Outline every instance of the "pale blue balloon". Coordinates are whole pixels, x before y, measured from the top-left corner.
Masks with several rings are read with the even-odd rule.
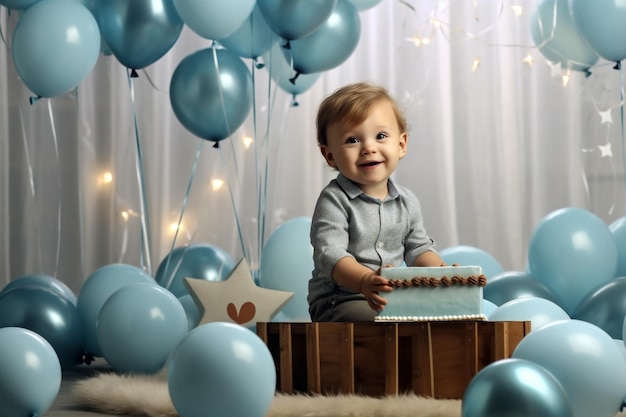
[[[178,39],[183,27],[183,22],[175,8],[172,0],[106,0],[99,3],[99,9],[98,21],[102,35],[113,54],[126,67],[132,69],[141,69],[157,61],[170,50]]]
[[[276,290],[294,292],[293,296],[285,305],[282,310],[287,316],[296,318],[309,317],[307,297],[308,293],[308,284],[313,268],[313,250],[310,240],[311,219],[307,217],[296,217],[285,222],[272,232],[264,246],[261,254],[260,265],[259,286]]]
[[[626,277],[620,277],[611,280],[593,289],[587,294],[583,298],[577,306],[572,315],[573,318],[591,323],[597,326],[606,332],[613,338],[622,338],[623,321],[626,314]]]
[[[16,288],[29,287],[35,287],[49,290],[65,298],[76,306],[77,298],[75,294],[65,283],[58,279],[44,274],[29,274],[18,277],[10,282],[0,291],[0,295],[5,292],[9,291]]]
[[[483,299],[482,305],[483,313],[487,317],[499,306],[486,299]]]
[[[282,48],[288,62],[292,62],[295,70],[302,74],[308,74],[326,71],[338,66],[347,60],[357,47],[360,38],[361,26],[359,13],[355,6],[348,0],[338,0],[337,4],[330,16],[324,23],[312,33],[296,40],[291,41],[289,49]]]
[[[350,0],[357,8],[360,12],[363,11],[370,9],[376,6],[381,3],[382,0]]]
[[[616,243],[617,248],[618,252],[618,261],[615,276],[618,277],[626,276],[626,217],[621,217],[613,222],[609,225],[609,229]]]
[[[531,332],[522,339],[513,352],[512,357],[532,361],[543,367],[557,378],[569,397],[575,417],[612,417],[619,411],[626,393],[626,363],[612,338],[605,332],[596,326],[586,322],[573,319],[553,322]]]
[[[530,19],[532,39],[541,53],[551,62],[560,63],[562,67],[580,71],[585,71],[597,63],[599,57],[594,50],[579,32],[573,22],[569,11],[568,0],[541,0],[537,5]]]
[[[28,8],[36,3],[40,1],[41,0],[0,0],[0,5],[4,5],[6,7],[10,9],[20,10],[24,10]]]
[[[607,225],[596,215],[586,210],[578,208],[564,208],[552,212],[542,219],[531,235],[528,252],[528,271],[553,290],[563,303],[562,307],[571,315],[584,296],[594,288],[614,278],[617,265],[617,249],[615,241]]]
[[[60,389],[62,373],[58,358],[52,346],[42,337],[31,330],[15,327],[0,328],[0,393],[0,415],[4,417],[22,417],[43,415],[45,411],[49,409],[58,395]]]
[[[487,284],[484,288],[483,293],[485,298],[497,305],[501,305],[508,301],[526,297],[540,297],[551,301],[563,307],[563,301],[546,285],[531,274],[527,272],[517,271],[506,271],[489,278]]]
[[[488,315],[488,321],[531,321],[531,330],[535,331],[545,325],[560,320],[569,320],[570,316],[558,305],[548,300],[537,297],[527,297],[509,301],[500,306]]]
[[[256,0],[231,0],[227,1],[219,0],[173,0],[176,9],[182,19],[188,27],[203,38],[215,40],[228,36],[238,29],[251,13],[255,5]]]
[[[85,345],[87,352],[96,357],[101,357],[102,353],[98,343],[96,326],[100,310],[108,298],[115,292],[121,288],[128,285],[138,283],[143,283],[149,285],[157,285],[151,276],[136,266],[124,264],[109,264],[100,268],[90,275],[83,284],[78,295],[77,302],[78,311],[84,327],[85,341]]]
[[[219,40],[220,44],[243,58],[257,58],[268,51],[279,40],[278,36],[274,33],[265,20],[257,4],[247,19],[240,26],[235,32]]]
[[[181,124],[194,134],[204,139],[217,142],[228,137],[238,129],[246,119],[252,107],[253,91],[250,71],[238,55],[226,49],[207,48],[188,55],[179,63],[172,76],[170,84],[170,99],[174,112]]]
[[[56,97],[71,91],[90,73],[97,61],[100,49],[100,32],[96,20],[87,8],[74,0],[45,0],[37,3],[28,8],[21,16],[13,33],[12,44],[12,54],[16,70],[24,84],[34,93],[41,97]]]
[[[120,373],[137,373],[150,374],[160,371],[167,359],[177,345],[188,332],[188,323],[184,308],[176,297],[164,288],[154,285],[146,285],[141,283],[123,287],[110,296],[100,310],[97,323],[97,337],[103,356],[111,367]]]
[[[489,279],[505,271],[504,270],[498,261],[489,253],[481,249],[467,245],[459,245],[445,248],[439,251],[440,255],[445,263],[449,265],[457,264],[462,265],[474,265],[481,266],[483,273],[487,278],[489,284]]]
[[[551,373],[541,366],[531,361],[520,359],[504,359],[490,364],[481,370],[470,382],[463,396],[461,413],[463,417],[570,417],[574,415],[569,399],[562,385]]]
[[[290,64],[286,60],[281,50],[282,48],[279,44],[275,44],[268,53],[263,56],[265,67],[269,72],[271,77],[283,91],[296,95],[300,94],[306,91],[315,84],[321,75],[320,73],[304,74],[299,74],[295,77],[296,73]]]
[[[257,4],[270,27],[281,37],[290,40],[298,39],[310,34],[317,30],[331,15],[337,4],[337,0],[257,0]]]
[[[578,31],[582,36],[591,46],[597,54],[606,59],[613,62],[618,62],[626,58],[626,43],[622,41],[626,36],[626,9],[622,1],[612,0],[569,0],[569,7],[572,18]]]
[[[185,312],[187,318],[188,324],[188,330],[191,330],[196,327],[199,322],[201,318],[200,310],[198,306],[191,295],[187,294],[179,297],[178,298]]]
[[[188,333],[179,344],[170,357],[168,371],[168,383],[169,393],[174,407],[180,416],[189,417],[216,417],[233,416],[264,417],[274,397],[276,386],[276,370],[271,353],[263,341],[253,332],[244,327],[234,324],[222,322],[213,322],[198,327]]]

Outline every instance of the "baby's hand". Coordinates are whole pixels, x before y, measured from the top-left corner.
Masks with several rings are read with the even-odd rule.
[[[391,292],[392,288],[389,284],[388,280],[380,275],[380,269],[379,271],[368,274],[362,277],[360,291],[365,297],[370,307],[376,311],[381,311],[388,301],[379,295],[379,292]]]

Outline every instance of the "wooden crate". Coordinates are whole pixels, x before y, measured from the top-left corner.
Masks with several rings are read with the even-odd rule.
[[[530,322],[451,321],[447,322],[341,323],[257,323],[257,334],[267,345],[274,359],[277,372],[277,390],[286,393],[302,392],[327,394],[353,393],[375,397],[409,392],[435,398],[461,399],[468,384],[478,371],[494,361],[510,357],[515,347],[530,330]]]

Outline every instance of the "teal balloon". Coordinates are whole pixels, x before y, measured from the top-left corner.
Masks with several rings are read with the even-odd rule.
[[[136,266],[124,264],[109,264],[98,269],[89,276],[83,284],[77,298],[77,308],[83,324],[83,329],[85,336],[85,345],[87,352],[95,357],[102,357],[102,352],[98,343],[96,326],[100,310],[108,298],[118,290],[125,286],[137,283],[143,283],[147,285],[156,285],[152,277]]]
[[[532,332],[547,324],[561,320],[569,320],[570,316],[558,305],[551,301],[537,297],[527,297],[509,301],[501,305],[488,315],[488,321],[530,321]]]
[[[91,72],[97,61],[100,49],[100,32],[96,20],[87,8],[74,0],[45,0],[37,3],[28,8],[21,16],[13,33],[12,44],[12,54],[15,67],[22,81],[31,91],[41,97],[54,97],[62,95],[74,89]]]
[[[626,276],[626,217],[621,217],[613,222],[609,225],[609,229],[615,241],[617,247],[618,255],[617,267],[616,269],[615,276],[618,277]]]
[[[626,9],[621,1],[615,0],[569,0],[569,7],[572,19],[579,33],[591,46],[597,54],[609,61],[618,62],[626,58],[626,44],[620,40],[626,39]]]
[[[228,137],[238,129],[246,119],[252,107],[253,95],[252,83],[250,71],[238,55],[226,49],[207,48],[188,55],[179,63],[172,76],[170,84],[170,100],[175,114],[182,125],[195,135],[207,140],[217,142]]]
[[[22,287],[0,294],[0,327],[21,327],[34,331],[48,341],[55,351],[61,366],[63,370],[68,370],[83,362],[85,348],[84,335],[81,318],[75,305],[65,298],[47,289],[34,287]]]
[[[59,279],[43,274],[29,274],[18,277],[10,282],[0,291],[0,295],[13,289],[28,287],[40,288],[49,290],[65,298],[76,306],[77,298],[74,292],[64,283]]]
[[[297,320],[304,318],[309,318],[307,298],[308,290],[308,284],[313,268],[313,249],[309,239],[310,233],[311,221],[310,217],[296,217],[285,222],[272,232],[262,250],[260,263],[259,286],[270,289],[293,292],[294,296],[285,305],[281,311],[287,316]]]
[[[241,326],[223,322],[213,322],[197,327],[186,335],[173,352],[169,361],[167,380],[170,396],[175,409],[181,417],[215,417],[234,416],[261,417],[265,416],[274,397],[276,386],[276,370],[272,356],[264,342],[253,332]]]
[[[619,277],[600,285],[585,295],[572,314],[573,318],[591,323],[599,327],[615,339],[621,339],[623,335],[623,324],[626,313],[626,277]]]
[[[619,411],[624,399],[626,383],[626,364],[619,349],[611,337],[597,326],[583,321],[573,319],[550,323],[528,334],[522,339],[513,352],[512,358],[529,360],[543,367],[561,383],[570,400],[575,417],[612,417]]]
[[[310,34],[317,30],[322,24],[328,20],[337,4],[337,0],[257,0],[257,4],[268,24],[277,35],[288,40],[298,39]]]
[[[293,62],[294,69],[300,74],[308,74],[326,71],[338,66],[347,60],[357,47],[360,37],[361,25],[358,9],[348,0],[338,0],[337,4],[330,16],[321,26],[312,33],[296,40],[291,41],[289,49],[283,48],[283,52],[289,62]]]
[[[350,0],[357,8],[360,12],[363,11],[368,10],[376,6],[381,3],[382,0]]]
[[[498,261],[489,253],[481,249],[467,245],[459,245],[445,248],[439,252],[444,262],[450,265],[456,264],[465,265],[474,265],[481,266],[484,275],[487,277],[488,281],[493,277],[505,271],[504,270]]]
[[[160,371],[167,359],[177,345],[188,332],[187,318],[183,307],[177,298],[164,288],[154,285],[147,285],[139,283],[123,287],[110,296],[101,308],[97,323],[97,338],[104,358],[111,367],[120,373],[130,373],[151,374]]]
[[[537,5],[531,17],[531,34],[535,44],[543,55],[551,62],[560,63],[562,67],[580,71],[585,71],[597,63],[599,56],[580,33],[572,20],[567,0],[541,0]]]
[[[238,29],[251,13],[257,0],[231,0],[227,1],[219,0],[173,0],[174,5],[181,18],[190,29],[203,38],[215,40],[228,36]]]
[[[169,51],[178,39],[183,27],[183,22],[177,12],[172,0],[106,0],[99,3],[99,12],[98,21],[102,36],[115,57],[126,67],[132,69],[140,69],[150,65],[158,60]]]
[[[553,290],[535,277],[527,272],[515,271],[506,271],[489,278],[487,284],[484,288],[483,293],[484,298],[499,306],[511,300],[527,297],[540,297],[551,301],[562,307],[563,303]]]
[[[165,256],[159,265],[155,275],[155,279],[158,284],[172,292],[177,297],[181,297],[190,293],[184,283],[184,278],[188,277],[210,281],[223,281],[229,276],[235,266],[235,262],[227,252],[217,246],[201,243],[195,243],[186,246],[178,247]]]
[[[596,215],[586,210],[578,208],[564,208],[552,212],[542,219],[531,235],[528,252],[528,271],[553,290],[563,303],[562,307],[571,315],[582,298],[595,287],[614,278],[617,265],[617,249],[615,241],[607,225]]]
[[[185,312],[187,318],[188,326],[188,330],[191,330],[196,327],[199,322],[201,318],[201,314],[200,310],[198,306],[190,294],[179,297],[178,299],[182,306]]]
[[[223,38],[219,39],[219,43],[231,51],[243,58],[257,58],[268,51],[279,39],[266,22],[257,4],[248,17],[235,32]]]
[[[561,384],[551,373],[541,366],[531,361],[520,359],[504,359],[486,366],[471,380],[464,394],[461,409],[461,417],[529,417],[574,417],[573,411],[567,395]]]
[[[0,393],[0,416],[8,417],[40,416],[51,407],[59,392],[61,383],[62,371],[57,355],[51,345],[41,336],[30,330],[17,327],[0,328]]]
[[[0,5],[2,5],[10,9],[20,10],[24,10],[28,8],[36,3],[40,1],[41,0],[0,0]]]
[[[300,94],[306,91],[315,84],[321,75],[320,73],[300,74],[295,78],[295,72],[291,65],[286,60],[281,50],[282,48],[279,44],[275,44],[264,56],[264,60],[265,66],[269,72],[271,79],[284,91],[294,95]]]

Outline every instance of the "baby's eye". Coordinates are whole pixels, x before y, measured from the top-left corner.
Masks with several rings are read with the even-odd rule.
[[[345,142],[346,143],[351,144],[360,142],[359,141],[359,139],[355,137],[348,137]]]
[[[377,134],[376,138],[379,139],[384,139],[388,137],[387,133],[381,132]]]

